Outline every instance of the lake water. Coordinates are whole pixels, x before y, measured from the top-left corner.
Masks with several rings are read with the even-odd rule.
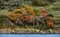
[[[0,34],[0,37],[60,37],[60,34]]]

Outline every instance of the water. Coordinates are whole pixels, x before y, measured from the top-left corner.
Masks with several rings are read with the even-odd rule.
[[[0,37],[60,37],[60,34],[0,34]]]

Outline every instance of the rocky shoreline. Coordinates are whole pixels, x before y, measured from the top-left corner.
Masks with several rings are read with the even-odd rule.
[[[51,34],[52,33],[53,34],[58,33],[56,34],[60,33],[60,29],[50,29],[44,30],[34,29],[30,29],[18,28],[13,29],[9,28],[2,28],[1,30],[0,28],[0,33],[2,33],[7,34],[5,33],[12,34],[10,33],[15,34],[32,34],[30,33],[34,34],[38,34],[36,33],[41,34]]]

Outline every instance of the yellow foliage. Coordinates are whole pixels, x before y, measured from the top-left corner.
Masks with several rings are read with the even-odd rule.
[[[22,17],[25,11],[26,15],[28,11],[30,15],[31,13],[31,19],[34,15],[35,17],[35,12],[33,10],[31,6],[27,5],[24,4],[23,7],[25,8],[17,9],[13,10],[15,11],[10,12],[6,12],[6,16],[7,15],[9,19],[13,20],[17,20],[16,19],[21,17],[21,15]]]
[[[31,9],[32,11],[32,7],[28,5],[24,4],[23,7],[27,9]]]
[[[14,17],[9,17],[9,19],[14,20],[18,19],[17,18],[16,16]]]
[[[6,12],[6,14],[10,20],[15,20],[21,16],[23,15],[21,14],[17,14],[17,12],[21,11],[21,9],[17,9],[12,12]]]
[[[35,14],[32,7],[28,5],[24,4],[23,6],[27,11],[33,15],[35,15]]]
[[[14,12],[6,12],[5,14],[7,15],[14,14]]]
[[[27,14],[27,10],[26,12],[25,8],[22,7],[22,9],[21,7],[23,15],[26,15]]]
[[[14,12],[21,12],[23,10],[21,9],[16,9],[12,12],[16,13]]]

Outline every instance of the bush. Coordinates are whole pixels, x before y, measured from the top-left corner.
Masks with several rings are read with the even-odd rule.
[[[6,23],[7,25],[7,19],[5,15],[0,15],[0,26],[5,26]]]

